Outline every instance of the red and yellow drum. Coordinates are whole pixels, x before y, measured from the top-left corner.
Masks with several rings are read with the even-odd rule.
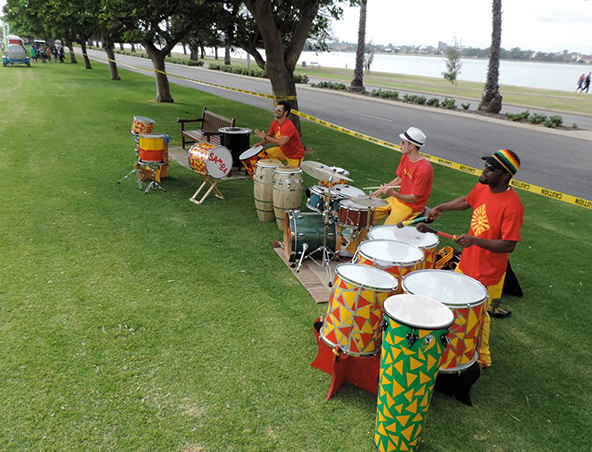
[[[359,264],[368,265],[381,269],[391,274],[396,277],[400,284],[403,277],[410,273],[420,269],[423,264],[424,254],[422,250],[416,247],[403,242],[388,240],[368,240],[361,243],[352,261]]]
[[[428,412],[441,358],[446,345],[446,339],[450,325],[454,322],[454,316],[450,309],[438,301],[422,296],[404,294],[391,297],[386,300],[384,306],[386,328],[383,335],[377,405],[377,416],[374,443],[378,451],[415,451],[420,443],[424,420]]]
[[[240,160],[243,164],[248,175],[254,180],[254,176],[257,163],[258,162],[263,159],[267,159],[268,155],[263,146],[258,145],[251,148],[242,153],[239,157]]]
[[[396,292],[398,285],[396,278],[381,270],[366,266],[354,264],[341,264],[336,267],[334,280],[327,311],[320,333],[321,339],[331,347],[338,348],[346,354],[354,356],[371,356],[376,354],[380,348],[382,334],[381,325],[384,301]]]
[[[132,126],[130,132],[135,135],[144,134],[149,134],[152,132],[155,122],[155,121],[149,118],[141,116],[134,116],[133,119]]]
[[[231,153],[226,147],[206,142],[197,142],[192,146],[188,152],[188,157],[190,166],[194,171],[202,174],[206,174],[217,179],[227,176],[231,172],[233,162]]]
[[[368,240],[374,240],[379,239],[400,241],[418,247],[424,251],[425,259],[422,266],[423,269],[433,269],[435,266],[437,250],[439,243],[439,239],[437,235],[432,233],[420,233],[415,227],[407,226],[399,228],[395,225],[382,225],[371,228],[368,234]]]
[[[151,168],[144,166],[149,163],[162,162],[155,176],[158,183],[163,178],[168,176],[168,169],[169,163],[168,150],[169,136],[165,134],[149,134],[136,137],[138,140],[138,162],[137,164],[140,169],[139,177],[143,180],[147,180],[151,178]]]
[[[455,317],[455,321],[450,330],[450,346],[445,350],[440,370],[442,372],[460,372],[471,366],[478,359],[478,345],[484,317],[487,297],[487,291],[484,286],[475,279],[459,273],[443,270],[421,270],[408,275],[403,279],[402,286],[404,292],[429,297],[439,301],[451,309]]]
[[[318,185],[329,188],[330,187],[339,184],[346,185],[350,182],[348,180],[340,178],[340,174],[349,178],[350,172],[342,168],[336,167],[326,168],[329,170],[335,170],[336,174],[335,180],[330,184],[329,182],[319,179],[318,181]]]

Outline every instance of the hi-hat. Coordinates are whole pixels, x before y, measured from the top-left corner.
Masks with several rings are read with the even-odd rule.
[[[302,170],[311,177],[327,182],[331,181],[335,182],[339,179],[350,181],[354,181],[352,179],[338,172],[340,168],[330,167],[319,162],[309,161],[302,161],[301,166]]]
[[[369,196],[358,196],[350,198],[350,201],[360,206],[371,208],[376,208],[388,206],[388,202],[380,198],[376,198]]]

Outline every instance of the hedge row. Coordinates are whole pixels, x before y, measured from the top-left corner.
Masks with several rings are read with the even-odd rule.
[[[252,68],[248,68],[241,66],[236,66],[223,64],[211,63],[210,62],[209,67],[212,70],[219,70],[225,72],[243,75],[260,78],[269,78],[267,72],[257,67]],[[294,78],[296,83],[308,83],[309,80],[307,75],[294,74]]]

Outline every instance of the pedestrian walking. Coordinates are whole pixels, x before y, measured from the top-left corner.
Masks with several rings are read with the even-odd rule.
[[[585,73],[582,73],[578,80],[578,85],[575,92],[582,91],[583,91],[583,86],[585,79]]]
[[[590,86],[592,73],[592,72],[589,72],[585,79],[582,91],[584,91],[584,89],[587,94]]]
[[[59,59],[60,63],[64,63],[64,50],[62,46],[60,46],[59,49]]]

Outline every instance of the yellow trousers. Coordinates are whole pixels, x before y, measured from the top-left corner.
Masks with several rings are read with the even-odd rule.
[[[277,159],[281,161],[286,161],[288,166],[292,166],[299,167],[303,159],[293,159],[286,157],[280,147],[273,147],[265,150],[270,158]]]
[[[387,206],[377,208],[375,215],[375,224],[377,224],[388,215],[384,225],[395,225],[399,222],[411,220],[421,214],[423,212],[416,212],[406,205],[394,197],[389,197],[384,200],[388,202]]]

